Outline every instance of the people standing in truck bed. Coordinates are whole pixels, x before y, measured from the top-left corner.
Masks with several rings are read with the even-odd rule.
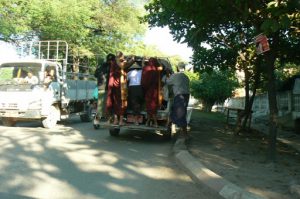
[[[118,115],[120,115],[122,110],[121,111],[121,107],[119,105],[121,102],[120,80],[120,72],[121,74],[120,68],[117,63],[115,58],[114,60],[112,60],[110,67],[110,71],[109,75],[108,84],[107,96],[106,105],[106,114],[109,115],[113,115],[114,119],[114,120],[113,124],[117,125],[118,123]]]
[[[123,117],[127,107],[127,86],[126,69],[133,64],[133,60],[126,61],[126,60],[122,52],[118,52],[115,60],[112,62],[110,72],[109,79],[107,96],[106,105],[106,112],[109,114],[113,114],[114,116],[113,124],[116,125],[123,125]]]
[[[97,86],[98,90],[97,95],[98,95],[97,100],[98,98],[97,109],[97,118],[99,119],[104,118],[105,114],[105,110],[107,95],[108,85],[110,66],[112,65],[116,58],[115,55],[114,55],[110,53],[106,57],[106,62],[103,63],[100,67],[96,69],[95,74],[96,79],[97,77]]]
[[[128,93],[129,109],[130,107],[133,112],[134,118],[134,124],[139,125],[138,117],[140,113],[142,104],[144,97],[144,95],[143,90],[141,86],[142,68],[142,64],[139,60],[135,60],[137,61],[129,68],[128,74],[127,72],[128,88]]]
[[[158,88],[159,82],[158,84],[159,78],[157,66],[158,68],[159,64],[156,58],[151,58],[147,61],[145,61],[145,66],[143,67],[142,74],[142,80],[141,84],[145,94],[146,109],[147,113],[147,118],[146,125],[150,125],[151,119],[153,122],[153,126],[156,127],[158,126],[157,121],[156,112],[157,114],[158,104]]]

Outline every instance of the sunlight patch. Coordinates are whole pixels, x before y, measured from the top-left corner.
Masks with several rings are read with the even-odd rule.
[[[139,167],[132,165],[125,165],[126,168],[131,170],[135,172],[153,179],[157,179],[162,180],[162,179],[167,180],[179,179],[180,178],[184,179],[184,176],[174,172],[173,170],[166,167]],[[162,174],[163,172],[163,176]]]
[[[137,194],[138,192],[134,189],[130,187],[125,186],[121,185],[123,186],[113,183],[109,183],[105,186],[107,186],[107,188],[113,191],[121,193],[128,193]]]

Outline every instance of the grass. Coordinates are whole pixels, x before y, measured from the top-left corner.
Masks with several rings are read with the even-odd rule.
[[[199,119],[204,119],[214,121],[222,122],[226,122],[226,117],[223,113],[215,112],[206,112],[196,109],[194,109],[192,113],[192,114],[191,118],[196,120]]]

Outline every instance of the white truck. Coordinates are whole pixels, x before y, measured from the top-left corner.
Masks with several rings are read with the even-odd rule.
[[[38,41],[30,44],[30,55],[34,54],[37,59],[15,60],[17,61],[5,62],[0,64],[0,117],[4,126],[12,126],[19,121],[25,121],[38,120],[42,122],[43,127],[48,128],[54,127],[59,120],[68,118],[72,114],[79,114],[82,122],[88,122],[92,120],[92,110],[91,106],[93,101],[93,92],[96,86],[96,80],[87,74],[74,73],[67,70],[68,44],[63,41]],[[35,83],[28,81],[27,73],[29,72],[38,79]],[[53,75],[50,82],[46,81],[46,75],[47,71],[52,71]]]

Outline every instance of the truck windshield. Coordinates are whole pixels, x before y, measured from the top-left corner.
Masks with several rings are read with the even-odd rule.
[[[0,85],[6,84],[37,84],[40,82],[38,78],[38,74],[41,69],[41,63],[29,63],[25,62],[27,63],[4,63],[0,65]]]

